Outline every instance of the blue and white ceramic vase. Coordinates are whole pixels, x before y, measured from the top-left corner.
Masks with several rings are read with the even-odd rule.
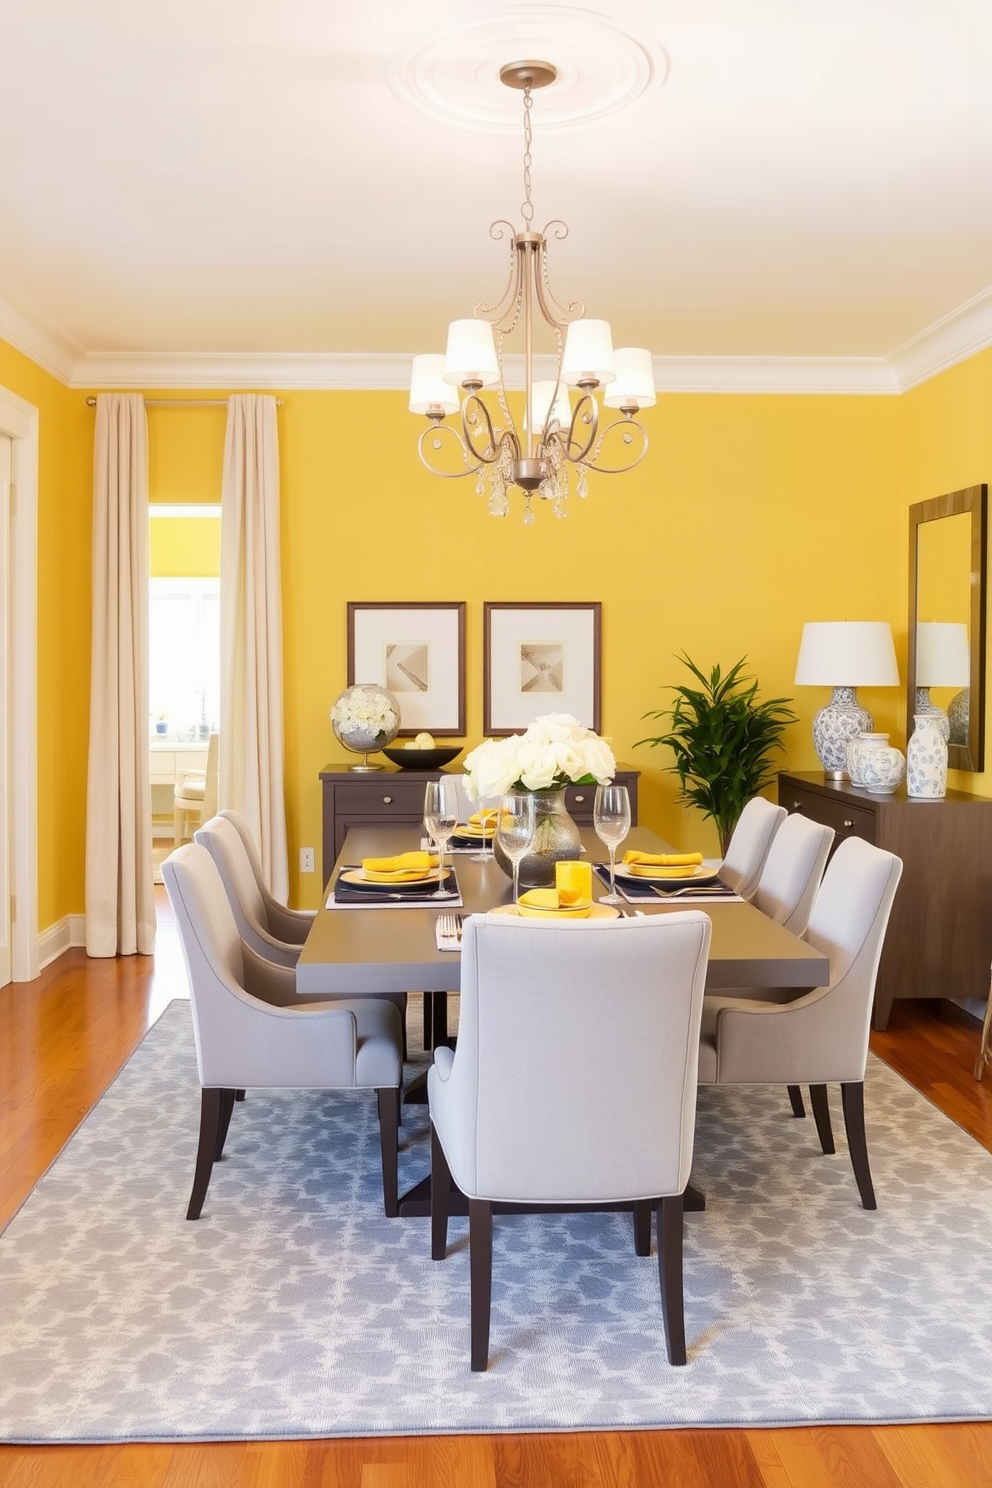
[[[863,766],[871,752],[887,748],[889,737],[887,733],[862,732],[848,742],[846,754],[847,772],[851,784],[866,789],[866,783],[863,777]]]
[[[818,711],[813,721],[813,738],[816,751],[825,772],[829,777],[842,778],[847,768],[847,744],[862,732],[873,731],[872,715],[858,703],[856,691],[853,687],[837,686],[828,705]]]
[[[942,732],[939,719],[932,714],[915,714],[914,718],[915,728],[907,748],[907,790],[910,797],[921,799],[940,799],[946,796],[948,751]]]
[[[863,750],[860,761],[860,785],[873,794],[889,794],[894,792],[902,781],[906,768],[905,758],[898,749],[888,745],[888,735],[875,736],[878,742]]]

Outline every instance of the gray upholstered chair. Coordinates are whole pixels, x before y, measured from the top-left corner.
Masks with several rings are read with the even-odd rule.
[[[762,868],[776,832],[786,816],[785,808],[774,805],[763,797],[756,796],[746,803],[735,827],[720,870],[721,878],[746,900],[750,900],[756,891]]]
[[[289,909],[273,897],[266,882],[257,846],[248,823],[244,816],[232,809],[224,808],[216,813],[233,825],[240,837],[261,898],[264,914],[261,918],[262,923],[272,936],[288,944],[303,946],[315,918],[315,911]]]
[[[295,967],[312,921],[311,916],[300,916],[277,905],[258,882],[242,832],[230,813],[226,812],[211,817],[196,830],[193,840],[208,850],[217,868],[226,891],[241,939],[266,959],[285,966]]]
[[[657,1204],[662,1306],[670,1363],[686,1361],[682,1279],[682,1197],[692,1164],[698,1035],[711,932],[709,917],[697,911],[664,916],[570,923],[473,916],[465,922],[462,944],[460,1021],[456,1051],[438,1049],[428,1082],[432,1129],[432,1257],[444,1259],[451,1180],[470,1201],[471,1368],[486,1370],[489,1342],[493,1202],[555,1205],[632,1203],[636,1253],[650,1254],[651,1204]]]
[[[807,929],[813,904],[823,876],[835,834],[832,828],[794,813],[783,820],[775,832],[759,877],[752,903],[765,914],[798,936],[803,936]]]
[[[889,915],[903,866],[899,858],[853,837],[842,842],[826,871],[812,908],[806,940],[830,957],[830,983],[784,1004],[767,1000],[712,997],[705,998],[699,1055],[699,1083],[809,1085],[823,1151],[833,1151],[826,1097],[826,1085],[839,1082],[851,1160],[864,1208],[876,1208],[865,1135],[863,1091],[875,981]]]
[[[201,1094],[201,1122],[194,1180],[187,1213],[190,1221],[199,1218],[214,1164],[222,1155],[237,1091],[248,1087],[345,1090],[371,1088],[377,1090],[384,1208],[390,1218],[397,1213],[397,1135],[402,1064],[400,1018],[393,1003],[373,998],[301,1000],[296,996],[294,971],[265,961],[241,941],[219,873],[206,849],[194,843],[175,850],[163,864],[163,875],[175,917],[189,980]]]
[[[295,968],[305,939],[313,920],[311,915],[286,909],[276,902],[259,881],[261,864],[256,874],[246,843],[245,833],[251,841],[246,822],[241,828],[236,812],[222,811],[202,825],[194,834],[194,841],[208,851],[220,874],[242,941],[267,960],[283,966]],[[404,1024],[404,1053],[406,1052],[405,1015],[407,998],[405,993],[382,994],[397,1006]]]

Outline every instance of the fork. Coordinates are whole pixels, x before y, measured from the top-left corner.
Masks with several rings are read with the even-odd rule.
[[[461,940],[462,936],[462,926],[464,917],[460,914],[446,913],[440,913],[437,922],[440,934],[443,938]]]

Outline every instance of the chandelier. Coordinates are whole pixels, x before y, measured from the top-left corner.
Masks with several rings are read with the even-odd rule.
[[[634,468],[647,452],[648,436],[634,414],[656,402],[651,353],[640,348],[613,348],[609,322],[585,318],[580,300],[561,307],[551,293],[548,274],[547,238],[564,239],[569,231],[561,220],[550,221],[541,232],[534,230],[531,195],[532,93],[556,80],[556,68],[547,62],[531,61],[504,65],[499,77],[506,86],[523,91],[523,231],[504,219],[493,222],[489,234],[496,240],[511,238],[510,271],[506,288],[498,303],[477,303],[473,317],[449,324],[446,354],[414,357],[409,408],[429,421],[417,445],[424,465],[434,474],[450,479],[475,475],[477,495],[488,498],[489,515],[504,517],[510,512],[509,492],[514,486],[524,493],[524,524],[534,522],[533,497],[550,502],[557,518],[567,516],[571,466],[576,470],[575,491],[580,498],[587,494],[587,470],[616,475]],[[525,409],[519,430],[510,410],[504,373],[504,341],[521,326]],[[536,311],[552,330],[558,358],[555,378],[534,381],[534,335]],[[623,416],[602,424],[595,391],[603,387],[602,404]],[[460,429],[444,422],[447,415],[460,414]],[[578,394],[573,408],[568,389]]]

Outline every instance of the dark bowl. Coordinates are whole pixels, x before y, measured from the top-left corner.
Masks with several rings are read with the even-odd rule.
[[[453,761],[462,751],[462,746],[448,746],[429,749],[408,749],[394,745],[382,749],[382,753],[393,763],[404,769],[434,770],[439,769]]]

